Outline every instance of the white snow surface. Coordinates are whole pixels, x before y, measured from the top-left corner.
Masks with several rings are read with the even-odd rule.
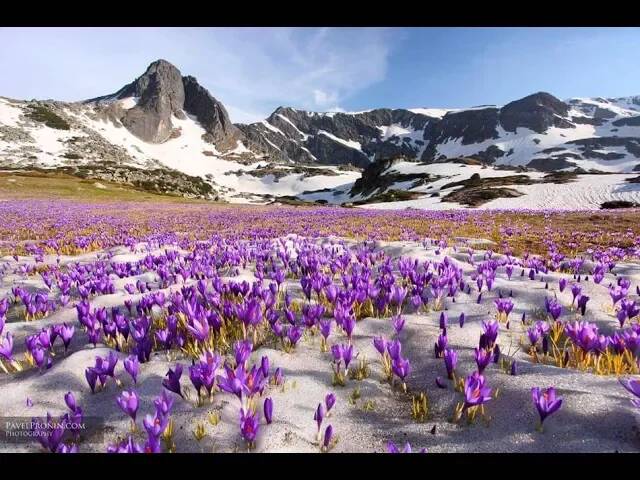
[[[609,175],[579,175],[576,181],[563,184],[543,183],[539,184],[506,186],[524,194],[515,198],[499,198],[486,203],[477,208],[484,209],[543,209],[558,210],[599,209],[602,202],[614,200],[623,200],[640,203],[640,184],[629,183],[625,180],[638,176],[631,174],[613,174]],[[469,178],[472,174],[477,173],[482,177],[494,177],[516,175],[518,172],[468,165],[442,164],[422,165],[402,162],[391,167],[387,172],[410,173],[426,172],[436,175],[443,175],[447,177],[411,190],[415,192],[425,192],[425,197],[413,200],[364,205],[360,208],[389,209],[402,209],[409,208],[438,210],[464,208],[454,203],[442,202],[440,198],[458,187],[440,190],[445,184]],[[526,172],[533,179],[540,179],[545,175],[540,172]],[[441,197],[430,197],[429,193],[439,192]],[[398,183],[390,188],[401,188]]]
[[[140,98],[136,97],[127,97],[120,100],[120,103],[123,109],[130,109],[136,106]]]
[[[362,148],[360,143],[356,141],[343,139],[323,130],[319,130],[317,135],[323,135],[333,140],[334,141],[353,149],[357,150],[362,151]]]

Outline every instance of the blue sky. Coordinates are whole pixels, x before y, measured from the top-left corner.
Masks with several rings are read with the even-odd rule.
[[[0,28],[0,66],[0,95],[15,98],[52,98],[62,100],[78,100],[111,93],[141,74],[150,62],[161,57],[175,64],[183,73],[195,76],[211,93],[225,104],[234,122],[259,121],[280,105],[319,111],[334,110],[358,111],[377,107],[463,107],[484,104],[503,104],[537,91],[547,91],[560,98],[595,96],[611,97],[640,94],[640,28],[153,28]]]

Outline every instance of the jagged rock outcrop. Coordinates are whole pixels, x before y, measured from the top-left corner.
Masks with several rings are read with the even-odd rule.
[[[170,136],[173,130],[171,118],[174,114],[177,118],[184,118],[183,110],[185,95],[181,73],[176,67],[164,60],[158,60],[149,65],[144,74],[112,95],[91,100],[97,103],[107,103],[111,101],[131,97],[138,98],[137,103],[134,107],[124,111],[119,120],[130,132],[145,141],[155,143],[166,141]]]
[[[341,165],[351,165],[364,168],[378,158],[393,158],[401,155],[415,158],[423,147],[422,131],[428,123],[436,118],[402,109],[379,109],[358,113],[343,113],[339,112],[325,113],[308,112],[287,107],[279,107],[263,122],[240,126],[250,141],[258,142],[274,156],[284,160],[299,163],[311,163]]]
[[[242,139],[242,132],[232,123],[224,106],[209,93],[207,89],[198,84],[197,80],[191,76],[186,76],[182,78],[184,90],[184,110],[188,113],[196,117],[201,126],[206,130],[205,139],[210,143],[215,144],[219,151],[223,151],[235,148],[238,141]]]
[[[172,118],[185,119],[185,112],[194,116],[205,130],[204,140],[215,145],[219,152],[223,153],[236,147],[238,141],[243,139],[242,132],[231,122],[225,107],[191,76],[183,76],[175,66],[165,60],[157,60],[150,65],[145,72],[133,82],[120,89],[114,94],[85,101],[85,103],[93,103],[100,107],[102,118],[117,120],[137,137],[147,142],[160,143],[180,135],[173,125]],[[134,107],[125,109],[115,101],[134,97],[137,101]]]
[[[550,127],[554,126],[560,128],[575,128],[575,126],[566,118],[569,110],[568,105],[555,97],[545,92],[539,92],[509,103],[500,109],[500,124],[504,130],[511,132],[515,132],[517,128],[527,128],[538,133],[543,133]]]

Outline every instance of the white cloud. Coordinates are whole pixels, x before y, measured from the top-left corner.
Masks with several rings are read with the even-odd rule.
[[[203,37],[187,43],[206,46],[206,52],[192,51],[186,64],[178,65],[182,70],[192,74],[228,107],[233,121],[240,121],[233,112],[254,112],[257,116],[251,119],[256,121],[265,117],[279,105],[311,110],[327,110],[332,106],[343,104],[349,97],[370,86],[385,79],[390,54],[398,38],[397,32],[389,29],[359,28],[352,29],[342,28],[217,28],[186,32],[187,36]],[[250,117],[243,115],[244,122]]]
[[[314,89],[313,93],[315,105],[322,107],[335,102],[337,99],[337,94],[333,93],[327,93],[318,89]]]

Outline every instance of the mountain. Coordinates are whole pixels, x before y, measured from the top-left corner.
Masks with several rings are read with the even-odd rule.
[[[415,206],[419,208],[450,208],[457,205],[478,206],[511,205],[538,197],[562,184],[590,192],[605,188],[604,193],[586,193],[582,201],[596,206],[600,199],[636,199],[636,184],[627,183],[640,168],[640,97],[559,99],[542,91],[502,106],[485,105],[464,109],[421,108],[403,109],[380,108],[362,112],[311,112],[280,106],[265,120],[251,124],[232,124],[225,107],[191,76],[185,76],[167,60],[156,60],[138,78],[109,95],[78,102],[24,101],[0,97],[0,169],[38,168],[124,183],[159,192],[240,202],[307,201],[326,203],[367,203],[376,206]]]

